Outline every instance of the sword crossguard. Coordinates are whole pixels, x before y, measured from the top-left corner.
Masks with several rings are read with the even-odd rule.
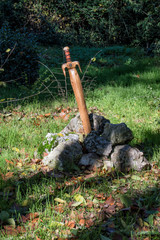
[[[72,69],[77,67],[75,66],[78,66],[80,71],[81,72],[82,72],[79,62],[78,61],[70,62],[72,61],[68,62],[62,65],[62,68],[64,76],[66,76],[66,73],[65,68]]]

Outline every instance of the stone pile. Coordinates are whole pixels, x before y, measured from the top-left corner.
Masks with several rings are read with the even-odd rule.
[[[46,147],[46,152],[48,152],[48,156],[47,156],[42,160],[43,164],[48,166],[49,168],[54,169],[58,168],[63,169],[70,169],[74,165],[92,170],[99,168],[105,168],[105,169],[114,167],[116,169],[124,172],[132,169],[137,171],[141,171],[145,169],[150,169],[151,165],[144,156],[143,152],[140,151],[136,148],[130,147],[129,143],[133,138],[133,134],[131,130],[127,127],[125,123],[113,124],[108,120],[102,116],[91,113],[89,116],[91,124],[92,129],[91,133],[84,137],[82,123],[79,114],[74,118],[72,118],[69,124],[58,134],[48,133],[45,140],[43,144],[47,146],[51,143],[50,152]]]

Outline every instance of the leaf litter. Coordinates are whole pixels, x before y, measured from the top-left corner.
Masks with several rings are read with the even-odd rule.
[[[102,230],[101,239],[122,239],[123,236],[128,237],[127,232],[123,232],[123,228],[130,229],[127,231],[134,232],[136,236],[134,239],[138,239],[136,234],[150,234],[150,236],[157,236],[160,231],[159,227],[160,217],[160,209],[156,199],[156,194],[153,193],[155,198],[151,199],[151,195],[149,194],[140,198],[136,196],[136,190],[134,195],[130,193],[130,182],[132,182],[132,188],[136,189],[137,185],[142,188],[144,180],[152,188],[152,179],[160,180],[160,170],[156,163],[153,162],[152,170],[146,172],[141,174],[130,174],[116,178],[116,174],[112,171],[93,172],[89,170],[80,174],[75,172],[73,176],[64,180],[65,173],[58,172],[56,173],[50,173],[50,170],[41,163],[42,159],[36,158],[29,159],[29,154],[24,150],[15,147],[11,149],[24,158],[9,160],[5,159],[8,169],[6,173],[0,174],[3,181],[7,183],[10,181],[20,181],[24,178],[32,178],[41,172],[45,177],[52,177],[57,181],[55,189],[50,188],[49,194],[54,197],[55,206],[51,206],[51,210],[61,219],[52,220],[51,225],[54,228],[56,226],[68,228],[63,230],[69,239],[75,238],[82,228],[100,227]],[[26,233],[28,226],[33,230],[37,228],[39,223],[43,225],[43,222],[47,221],[47,218],[43,212],[32,212],[25,214],[21,214],[19,222],[15,215],[11,216],[11,208],[6,211],[0,209],[1,234],[10,236],[22,235]],[[3,118],[6,121],[11,121],[11,118],[18,115],[20,120],[26,117],[34,120],[37,127],[44,121],[49,118],[53,118],[56,120],[61,118],[62,120],[71,113],[71,109],[63,109],[61,106],[54,114],[50,113],[46,113],[42,115],[34,114],[32,116],[23,112],[14,112],[8,115],[4,115]],[[99,182],[98,178],[104,179],[103,178],[111,184],[113,183],[115,187],[108,192],[104,190],[99,191],[96,186]],[[0,192],[0,196],[9,198],[7,199],[13,202],[15,195],[15,187],[9,186]],[[58,197],[55,195],[59,192],[71,188],[68,198]],[[24,208],[29,205],[29,200],[23,200],[21,204]],[[126,216],[131,215],[133,223],[126,222]],[[60,232],[57,231],[55,239],[60,239]],[[74,237],[70,230],[75,230],[75,236]],[[152,231],[153,227],[157,229],[155,233]],[[147,201],[151,201],[150,205],[145,204]],[[22,208],[17,205],[18,212]],[[138,194],[142,195],[143,191],[142,189]],[[38,234],[35,239],[41,239]],[[149,209],[152,209],[153,213],[149,213]],[[87,191],[88,197],[84,197]],[[33,196],[29,198],[34,200],[34,196]],[[58,181],[62,178],[62,182]],[[67,212],[66,210],[66,206],[68,206]],[[152,207],[147,207],[152,205]]]

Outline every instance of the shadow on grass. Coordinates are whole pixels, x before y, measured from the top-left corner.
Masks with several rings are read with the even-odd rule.
[[[105,86],[122,87],[129,87],[137,84],[146,85],[146,81],[145,77],[141,76],[145,72],[146,74],[154,71],[156,66],[159,66],[160,64],[157,60],[157,58],[145,58],[133,64],[113,67],[104,66],[106,67],[98,66],[94,66],[86,74],[91,78],[86,85],[86,79],[83,80],[84,86],[84,91],[89,92],[89,89],[94,90]],[[11,105],[26,104],[31,103],[35,101],[43,102],[47,99],[48,100],[60,99],[66,96],[66,89],[65,80],[63,76],[59,80],[59,75],[54,75],[57,79],[56,81],[51,75],[49,71],[47,76],[45,72],[45,84],[42,88],[38,88],[44,83],[42,79],[37,81],[36,88],[24,88],[24,86],[20,87],[8,84],[6,88],[1,85],[0,92],[1,99],[4,99],[10,102],[10,98],[17,99],[22,99],[19,101],[15,101],[6,103],[0,102],[0,111],[4,107]],[[147,84],[158,86],[159,82],[160,82],[158,73],[157,75],[151,78],[152,79],[147,79]],[[73,94],[69,78],[67,80],[67,88],[68,94],[72,95]],[[42,90],[46,90],[39,95],[33,96]],[[58,86],[58,82],[63,85],[61,90]],[[24,99],[28,96],[32,96],[29,99]],[[82,77],[84,75],[79,75]],[[94,83],[92,82],[94,78]],[[52,79],[51,81],[48,79]],[[98,71],[95,70],[98,69]]]
[[[136,147],[143,152],[147,159],[153,159],[154,155],[156,156],[157,155],[159,156],[160,154],[160,134],[158,129],[157,132],[153,132],[148,130],[144,130],[143,134],[144,138],[144,141],[142,143],[134,145],[136,146],[134,147]],[[160,158],[158,157],[157,157],[158,160]]]
[[[77,173],[66,174],[67,176],[63,178],[57,176],[59,174],[65,176],[66,173],[55,173],[51,171],[45,175],[42,172],[29,178],[21,179],[17,182],[8,181],[7,186],[11,188],[15,188],[15,196],[20,193],[24,200],[27,194],[29,188],[34,196],[34,190],[39,186],[43,186],[46,188],[53,188],[52,193],[46,194],[42,194],[34,199],[31,199],[27,207],[23,207],[16,203],[13,197],[8,197],[8,202],[5,198],[1,204],[1,209],[9,211],[13,217],[17,216],[21,216],[26,214],[34,209],[34,211],[45,211],[46,206],[52,206],[53,210],[55,205],[54,198],[57,197],[64,199],[64,194],[68,194],[72,196],[72,193],[80,186],[86,192],[90,193],[96,199],[96,193],[103,193],[106,198],[97,202],[92,206],[92,210],[86,206],[80,206],[77,208],[69,206],[67,208],[67,216],[63,215],[63,219],[68,219],[68,213],[70,216],[70,211],[80,212],[84,211],[84,219],[88,220],[91,219],[92,224],[86,228],[81,226],[76,232],[76,239],[89,240],[91,239],[96,240],[104,240],[109,239],[113,240],[142,239],[146,238],[158,240],[160,237],[160,229],[158,228],[159,224],[160,190],[158,182],[153,184],[148,188],[141,190],[134,188],[129,181],[129,177],[121,173],[113,172],[106,173],[100,176],[93,176],[89,177],[83,182],[79,182],[75,183],[75,174],[76,174],[76,177],[84,175],[84,173],[78,174]],[[143,186],[144,179],[143,177],[144,173],[143,172],[139,178],[143,179],[138,183]],[[152,170],[145,172],[148,177],[153,173]],[[111,202],[108,202],[108,196],[113,196]],[[118,185],[114,191],[115,179]],[[68,186],[65,182],[72,182],[72,185]],[[89,219],[87,217],[88,214]]]

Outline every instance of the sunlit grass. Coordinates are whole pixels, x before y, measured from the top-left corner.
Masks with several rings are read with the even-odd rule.
[[[18,178],[18,169],[16,165],[8,166],[5,159],[10,160],[14,163],[18,160],[24,160],[27,154],[27,161],[31,161],[38,147],[43,141],[48,132],[59,133],[76,113],[75,109],[77,106],[72,92],[68,94],[68,101],[58,94],[56,89],[52,89],[53,96],[48,92],[30,99],[13,103],[1,104],[0,121],[0,169],[3,174],[9,171],[14,171],[15,178],[7,182],[0,180],[0,186],[3,193],[11,192],[13,197],[0,195],[0,211],[8,211],[11,217],[16,219],[27,212],[38,212],[40,218],[37,229],[32,230],[28,223],[23,224],[29,228],[23,237],[12,237],[12,239],[36,239],[36,236],[42,239],[49,240],[58,233],[62,237],[66,236],[67,232],[70,228],[65,225],[65,220],[71,220],[70,214],[75,211],[75,214],[86,213],[96,213],[101,210],[97,207],[87,208],[81,205],[77,209],[64,206],[62,213],[55,210],[55,206],[60,205],[53,199],[58,198],[65,200],[67,204],[73,201],[74,194],[74,190],[80,186],[78,193],[82,195],[85,199],[95,200],[95,193],[103,192],[107,198],[111,194],[117,201],[123,194],[141,207],[145,207],[148,211],[152,211],[152,206],[159,207],[159,174],[155,175],[156,170],[149,172],[136,173],[132,172],[126,177],[118,173],[99,175],[89,181],[79,182],[76,187],[63,184],[70,181],[70,177],[64,174],[61,178],[57,178],[51,175],[44,175],[41,173],[30,179],[25,174],[24,178]],[[108,119],[113,123],[118,123],[125,122],[129,128],[133,131],[134,139],[130,144],[136,146],[143,151],[146,157],[151,163],[156,163],[159,167],[160,151],[160,100],[159,96],[160,88],[160,71],[159,67],[160,63],[158,58],[145,58],[139,59],[133,55],[131,64],[126,65],[125,63],[111,66],[106,62],[107,56],[102,66],[98,58],[90,67],[86,75],[92,78],[96,78],[93,86],[84,88],[86,101],[89,112],[95,107]],[[138,224],[137,214],[119,212],[117,215],[110,217],[111,223],[115,225],[115,229],[123,235],[123,239],[127,239],[135,234],[134,224]],[[61,69],[61,65],[64,61],[62,53],[62,49],[49,48],[47,49],[41,48],[40,51],[50,57],[48,61],[43,58],[41,60],[54,72],[62,73]],[[83,226],[79,226],[79,219],[75,220],[80,233],[80,239],[89,239],[102,240],[99,233],[106,234],[102,229],[100,217],[96,217],[96,223],[99,227],[87,229]],[[13,97],[18,98],[24,97],[26,93],[31,95],[30,90],[13,87],[5,88],[0,87],[0,99]],[[71,108],[70,119],[66,122],[54,119],[54,114],[61,105],[63,109],[68,106]],[[79,53],[73,50],[73,60],[78,60],[79,55],[81,61],[83,50],[88,61],[100,49],[82,49]],[[39,82],[34,86],[32,92],[43,81],[48,86],[52,77],[45,68],[41,66]],[[152,230],[156,231],[156,227],[152,223],[151,219],[149,224]],[[84,73],[87,63],[81,65]],[[50,113],[49,117],[39,117],[39,116]],[[17,204],[18,210],[14,211],[12,207]],[[104,200],[98,200],[98,205],[102,204]],[[57,79],[65,78],[56,74]],[[148,232],[147,237],[151,237],[152,233]],[[144,236],[140,236],[136,239],[144,239]],[[26,173],[31,174],[28,169],[25,169]],[[21,222],[17,220],[16,225]],[[154,216],[155,212],[150,214]],[[144,218],[143,221],[149,221]],[[107,233],[109,237],[113,238]]]

